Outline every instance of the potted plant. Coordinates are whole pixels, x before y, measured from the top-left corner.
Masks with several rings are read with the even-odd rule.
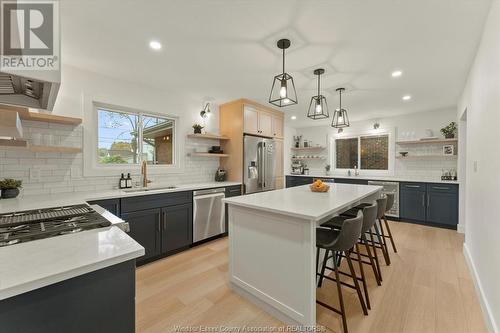
[[[326,175],[329,175],[330,173],[331,166],[330,164],[326,164],[325,167],[325,171]]]
[[[22,185],[22,181],[21,180],[9,179],[5,179],[1,181],[0,180],[1,198],[5,199],[18,197],[19,193],[19,189]]]
[[[201,134],[201,131],[203,128],[204,127],[199,124],[195,124],[192,126],[194,130],[194,134]]]
[[[446,139],[450,139],[455,137],[455,134],[457,130],[457,127],[455,122],[451,122],[450,124],[440,130],[443,135],[444,135]]]

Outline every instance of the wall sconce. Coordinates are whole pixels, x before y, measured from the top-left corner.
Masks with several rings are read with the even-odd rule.
[[[211,111],[210,108],[210,104],[211,103],[207,102],[200,113],[200,116],[204,119],[210,116]]]
[[[376,121],[373,125],[373,129],[376,130],[380,128],[380,124],[377,122]]]

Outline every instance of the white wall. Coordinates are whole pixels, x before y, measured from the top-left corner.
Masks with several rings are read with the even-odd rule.
[[[193,96],[186,92],[166,92],[162,90],[117,80],[94,73],[68,66],[62,66],[62,83],[53,114],[84,118],[89,106],[88,100],[92,100],[157,113],[178,116],[179,145],[180,149],[179,153],[182,167],[180,173],[172,174],[163,173],[151,175],[152,182],[169,184],[211,181],[219,164],[218,158],[200,158],[186,156],[197,146],[208,147],[217,144],[217,141],[208,141],[187,139],[186,134],[192,132],[192,123],[201,121],[200,113],[204,96]],[[65,192],[101,190],[110,189],[117,186],[119,174],[105,177],[101,176],[84,177],[83,166],[84,154],[34,153],[28,151],[0,149],[0,178],[9,177],[23,180],[23,194],[39,194]],[[76,127],[38,122],[24,122],[26,136],[29,142],[35,133],[52,135],[57,144],[82,148],[84,135],[95,135],[95,128],[85,128],[81,125]],[[212,110],[213,114],[207,122],[207,131],[218,132],[218,106],[213,104]],[[137,172],[125,167],[119,172],[133,172],[135,180],[139,179]]]
[[[500,316],[500,218],[499,210],[500,198],[500,133],[499,129],[500,123],[500,1],[494,1],[486,23],[480,45],[458,108],[459,118],[467,108],[467,118],[466,129],[467,137],[465,208],[466,232],[464,250],[473,274],[487,321],[491,332],[499,332]]]
[[[351,123],[350,127],[344,130],[343,134],[366,132],[373,131],[373,124],[377,121],[380,125],[380,129],[392,130],[395,131],[395,140],[403,140],[418,139],[425,136],[427,129],[432,129],[434,136],[442,137],[439,130],[453,121],[457,122],[456,109],[452,108],[430,111],[404,115],[400,116],[375,119],[356,122]],[[396,160],[394,168],[394,175],[407,177],[422,180],[435,180],[440,179],[442,169],[458,168],[456,160]],[[315,144],[327,145],[327,139],[329,135],[337,133],[337,130],[328,126],[298,127],[295,133],[303,135],[303,139],[311,140]],[[409,147],[411,146],[400,147],[396,146],[396,152],[399,151],[412,149],[421,150],[433,150],[428,152],[418,151],[414,151],[417,153],[440,154],[442,146]],[[324,165],[328,163],[328,159],[324,161],[309,161],[308,164],[312,174],[324,174]]]

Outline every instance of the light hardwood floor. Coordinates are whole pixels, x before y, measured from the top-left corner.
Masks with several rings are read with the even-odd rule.
[[[363,315],[355,291],[343,288],[344,299],[347,307],[349,332],[371,332],[390,333],[394,332],[429,333],[487,333],[474,287],[462,251],[463,236],[454,231],[398,222],[390,222],[399,253],[390,252],[392,262],[391,266],[382,265],[383,284],[378,288],[369,268],[365,269],[368,279],[372,309],[367,317]],[[136,313],[137,329],[138,333],[175,332],[177,326],[263,326],[276,327],[283,324],[230,290],[227,277],[228,263],[227,239],[220,239],[144,266],[137,269]],[[326,326],[328,331],[341,332],[340,316],[318,306],[317,311],[318,324]],[[327,280],[317,294],[317,298],[337,306],[336,286]]]

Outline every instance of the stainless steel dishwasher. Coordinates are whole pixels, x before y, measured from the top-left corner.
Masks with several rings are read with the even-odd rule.
[[[224,204],[222,201],[225,197],[225,188],[216,188],[218,189],[199,190],[193,192],[193,242],[197,242],[223,233],[226,231],[225,224],[225,213]]]

